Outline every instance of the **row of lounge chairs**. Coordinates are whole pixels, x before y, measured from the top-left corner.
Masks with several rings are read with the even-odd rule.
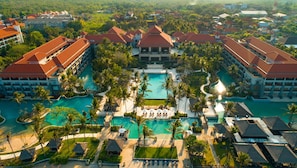
[[[162,160],[156,159],[158,160],[141,160],[143,162],[143,165],[150,166],[169,166],[175,168],[173,167],[178,167],[178,160]],[[137,162],[141,161],[139,160],[134,160]]]
[[[157,117],[160,118],[165,117],[165,119],[168,115],[167,112],[164,113],[158,112],[156,117],[155,114],[154,112],[150,112],[148,116],[148,113],[146,112],[144,112],[142,116],[145,118],[152,118]]]

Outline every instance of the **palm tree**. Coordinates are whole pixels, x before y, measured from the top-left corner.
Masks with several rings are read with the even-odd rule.
[[[292,127],[295,114],[296,116],[297,114],[297,105],[293,103],[291,104],[289,104],[287,108],[288,108],[288,112],[286,112],[289,116],[289,124],[288,122],[289,127]]]
[[[172,76],[168,76],[163,84],[163,86],[166,90],[167,94],[167,99],[169,96],[169,91],[172,87],[173,83],[173,81],[171,77]]]
[[[20,105],[23,100],[25,96],[24,94],[17,91],[16,90],[13,94],[13,98],[14,96],[13,100],[20,106]]]
[[[180,105],[180,101],[181,99],[184,95],[184,87],[185,89],[184,85],[185,86],[183,82],[180,82],[178,85],[177,94],[178,100],[177,109],[177,113]]]
[[[138,94],[135,100],[134,108],[135,106],[134,112],[136,112],[135,108],[136,110],[136,107],[140,107],[143,106],[144,102],[144,98],[143,95],[139,94]]]
[[[130,94],[127,90],[126,88],[122,88],[121,86],[120,90],[121,98],[122,96],[125,106],[125,111],[127,114],[127,105],[126,100],[129,98]]]
[[[235,106],[234,102],[227,102],[227,104],[225,106],[225,111],[227,112],[227,116],[231,116],[229,115],[232,114],[236,112]]]
[[[240,167],[244,167],[249,165],[251,162],[252,161],[250,157],[247,153],[242,152],[238,152],[236,159],[237,162],[239,163]]]
[[[171,123],[170,131],[172,132],[171,139],[173,143],[174,138],[176,133],[181,133],[182,131],[180,127],[182,126],[181,120],[178,119],[176,120],[175,121]]]
[[[90,109],[89,111],[90,121],[92,127],[92,123],[95,122],[96,122],[97,118],[97,115],[95,110],[94,109]]]
[[[187,109],[187,107],[188,99],[194,96],[193,90],[192,90],[190,86],[186,85],[185,86],[185,99],[186,97],[185,104],[185,113]]]
[[[153,131],[146,126],[145,124],[143,127],[143,139],[144,137],[143,141],[144,147],[145,145],[145,141],[146,137],[149,137],[153,135]]]
[[[79,119],[79,121],[81,125],[81,129],[84,129],[84,137],[85,139],[85,135],[86,129],[85,131],[86,125],[86,116],[82,115],[84,116],[80,116]]]
[[[140,126],[144,124],[146,121],[146,119],[141,116],[136,116],[136,122],[138,129],[138,142],[140,139]]]
[[[48,100],[46,101],[51,102],[51,100],[49,100],[53,97],[51,96],[50,95],[50,91],[41,86],[37,86],[34,91],[35,95],[35,97],[41,99],[43,101]]]
[[[9,144],[9,145],[11,149],[12,153],[14,153],[14,156],[16,160],[16,156],[13,150],[10,140],[10,136],[11,136],[9,132],[6,136],[6,139]]]
[[[71,124],[70,126],[69,122],[67,122],[64,127],[64,133],[65,133],[67,137],[66,136],[67,140],[68,142],[68,137],[71,131]],[[70,150],[69,147],[70,149],[69,145],[70,147],[70,142],[66,143],[68,144],[68,151]]]
[[[42,149],[43,155],[45,155],[44,148],[42,143],[43,143],[44,136],[43,133],[39,133],[38,135],[38,139],[39,143],[40,144]]]

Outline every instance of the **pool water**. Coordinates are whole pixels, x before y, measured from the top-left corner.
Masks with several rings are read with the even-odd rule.
[[[149,82],[148,89],[152,92],[146,92],[144,98],[147,99],[167,99],[167,92],[163,85],[165,83],[167,76],[167,74],[160,74],[152,73],[148,73],[148,77],[149,79],[148,84]]]
[[[284,114],[287,112],[287,106],[291,103],[285,102],[270,102],[269,100],[265,101],[259,101],[246,99],[232,98],[225,99],[221,100],[224,101],[229,101],[240,102],[244,102],[250,110],[254,115],[256,117],[257,117],[278,116],[284,120],[287,124],[289,116]],[[227,71],[223,69],[224,70],[222,70],[218,72],[218,76],[222,82],[225,86],[230,86],[233,81],[234,81],[231,76],[227,73]]]
[[[81,74],[79,78],[83,80],[84,82],[84,89],[89,90],[97,90],[97,87],[93,80],[92,70],[92,66],[87,66],[83,72]]]
[[[130,118],[126,117],[113,117],[111,124],[113,126],[121,126],[124,128],[129,130],[129,138],[132,139],[137,139],[138,137],[138,127],[135,121]],[[158,119],[154,120],[146,120],[145,124],[151,129],[152,129],[154,134],[171,134],[171,131],[169,130],[171,123],[175,120],[167,119]],[[181,119],[182,123],[182,130],[188,130],[194,121],[197,121],[198,123],[198,120],[194,118],[183,118]],[[178,139],[182,138],[182,134],[178,134],[174,137]],[[140,134],[142,134],[142,125],[140,128]]]
[[[91,101],[92,103],[93,97],[91,96],[86,96],[84,97],[77,97],[69,99],[63,98],[59,99],[61,100],[54,101],[52,105],[51,104],[51,108],[58,107],[66,107],[75,109],[78,112],[82,114],[83,111],[87,112],[87,116],[85,117],[89,118],[89,113],[88,113],[91,106]],[[50,113],[45,118],[45,122],[49,125],[63,126],[64,125],[67,123],[67,119],[65,115],[62,114],[57,116]],[[97,117],[99,118],[96,120],[96,124],[103,125],[104,121],[105,120],[101,117]],[[74,124],[78,124],[79,122],[80,121],[75,121]]]

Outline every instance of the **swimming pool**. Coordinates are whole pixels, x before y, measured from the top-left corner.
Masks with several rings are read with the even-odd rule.
[[[152,92],[146,92],[144,98],[147,99],[167,99],[167,92],[163,85],[165,82],[168,75],[169,74],[163,73],[149,73],[147,74],[149,79],[148,84],[149,82],[148,89]]]
[[[89,90],[96,90],[98,89],[96,84],[94,83],[93,79],[92,70],[92,66],[87,66],[84,71],[83,71],[79,77],[81,79],[84,81],[84,89]]]
[[[226,98],[221,101],[229,101],[240,102],[244,102],[250,110],[254,115],[256,117],[276,116],[278,116],[284,120],[287,124],[289,116],[285,114],[287,110],[287,105],[291,103],[285,102],[270,102],[269,100],[265,101],[258,101],[249,99],[231,98]],[[225,86],[229,86],[234,80],[232,78],[227,72],[226,70],[222,70],[217,73],[219,78]]]
[[[87,116],[85,117],[89,118],[89,110],[91,106],[91,101],[92,103],[93,97],[91,96],[87,96],[83,97],[76,97],[68,99],[64,98],[59,99],[61,100],[54,101],[50,108],[61,107],[66,107],[75,109],[77,111],[82,114],[83,111],[87,112]],[[63,114],[56,116],[50,113],[47,116],[46,114],[45,120],[46,124],[51,125],[62,126],[66,124],[67,122],[67,120],[65,120],[65,116]],[[104,122],[104,118],[102,117],[98,117],[96,121],[97,124],[102,125],[103,125]],[[77,121],[73,123],[76,124],[80,123]]]
[[[124,128],[129,130],[129,138],[132,139],[137,139],[138,137],[138,127],[136,123],[131,118],[125,117],[113,117],[111,124],[113,126],[121,126]],[[153,119],[151,120],[146,120],[145,124],[151,129],[153,130],[153,132],[155,135],[160,134],[171,134],[171,131],[169,130],[170,126],[171,123],[176,120],[168,119]],[[188,130],[194,121],[196,121],[199,123],[198,119],[196,118],[181,118],[182,126],[182,130]],[[177,134],[175,138],[180,139],[182,138],[182,134]],[[140,128],[140,134],[142,131],[142,125]]]

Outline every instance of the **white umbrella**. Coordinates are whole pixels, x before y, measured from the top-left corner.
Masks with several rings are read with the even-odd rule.
[[[125,133],[126,129],[124,128],[120,128],[119,131],[119,133],[122,133],[120,134]]]

